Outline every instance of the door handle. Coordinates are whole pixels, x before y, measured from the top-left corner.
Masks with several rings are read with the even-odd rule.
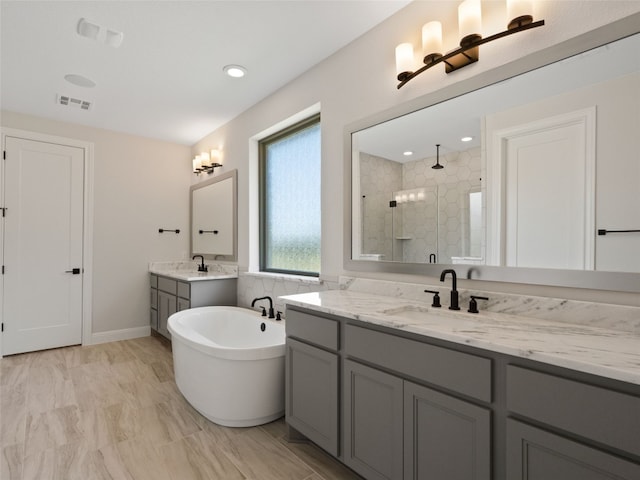
[[[64,272],[67,273],[72,273],[73,275],[77,275],[81,273],[81,269],[79,268],[73,268],[72,270],[68,270]]]

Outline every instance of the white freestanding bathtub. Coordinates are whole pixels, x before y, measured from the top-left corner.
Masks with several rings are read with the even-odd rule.
[[[258,425],[270,422],[284,415],[285,329],[282,323],[262,317],[259,312],[239,307],[215,306],[185,310],[172,315],[168,321],[168,328],[171,333],[175,378],[178,387],[185,398],[194,408],[211,421],[224,426],[243,427]]]

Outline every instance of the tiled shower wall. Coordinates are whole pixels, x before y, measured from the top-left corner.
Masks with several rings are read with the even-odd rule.
[[[477,227],[482,231],[470,232],[470,220],[469,193],[483,191],[480,147],[476,147],[462,152],[454,152],[441,156],[440,163],[445,167],[437,171],[431,168],[437,159],[432,157],[402,164],[363,153],[360,154],[361,195],[363,223],[363,253],[384,254],[384,260],[424,263],[430,261],[430,255],[435,254],[438,263],[452,263],[452,257],[478,256],[484,258],[485,253],[484,226]],[[388,207],[395,191],[412,189],[425,188],[424,200],[399,204],[394,208]],[[482,202],[482,219],[485,211],[485,198]]]
[[[361,214],[363,219],[362,246],[362,253],[371,254],[384,254],[384,260],[394,260],[394,246],[397,251],[398,245],[391,245],[393,213],[389,206],[392,192],[402,189],[402,164],[360,152],[361,200]]]
[[[436,162],[434,157],[403,164],[403,189],[437,186],[438,203],[436,208],[428,202],[423,217],[413,216],[404,218],[405,231],[415,232],[410,241],[405,241],[404,260],[410,262],[421,262],[428,261],[428,255],[434,251],[433,240],[419,227],[433,223],[432,213],[436,210],[438,228],[437,263],[452,263],[452,257],[469,257],[472,251],[471,244],[472,236],[469,227],[469,192],[482,191],[481,178],[481,151],[479,147],[460,152],[452,152],[441,157],[440,162],[445,168],[436,171],[430,167]],[[434,201],[435,196],[426,196],[427,200]]]

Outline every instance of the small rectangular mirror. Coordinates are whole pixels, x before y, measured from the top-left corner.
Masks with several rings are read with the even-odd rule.
[[[210,255],[222,260],[237,261],[237,169],[227,173],[219,175],[207,181],[191,186],[191,254]]]

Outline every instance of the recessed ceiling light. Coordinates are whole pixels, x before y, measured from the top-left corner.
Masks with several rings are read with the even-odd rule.
[[[405,156],[409,156],[413,155],[413,152],[411,151],[407,151],[403,152],[404,157]]]
[[[88,78],[78,74],[68,74],[63,78],[68,82],[77,86],[88,88],[92,88],[96,86],[95,82]]]
[[[461,140],[463,142],[468,142],[474,139],[472,138],[474,137],[468,136],[464,137],[462,137]]]
[[[247,72],[246,68],[243,67],[239,65],[228,65],[223,68],[223,71],[229,76],[235,78],[240,78],[244,76]]]

